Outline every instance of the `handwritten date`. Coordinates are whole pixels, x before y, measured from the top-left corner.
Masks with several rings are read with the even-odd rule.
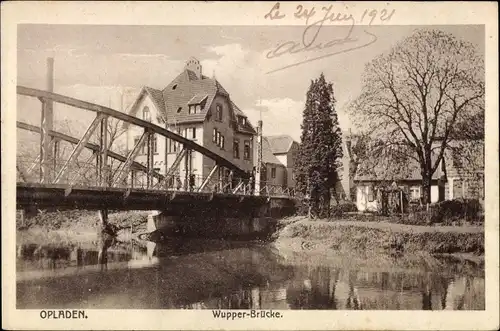
[[[333,5],[330,6],[321,8],[321,11],[325,13],[323,20],[323,22],[328,21],[332,22],[337,21],[353,21],[353,24],[365,24],[369,25],[376,24],[380,24],[391,20],[391,19],[395,13],[395,9],[390,10],[386,9],[379,10],[373,9],[366,9],[357,21],[355,20],[352,14],[342,13],[332,13]],[[293,14],[296,19],[305,19],[307,24],[309,24],[309,20],[315,16],[317,12],[316,7],[311,7],[307,8],[302,5],[297,5]],[[280,12],[280,2],[276,2],[269,12],[263,18],[273,20],[286,18],[286,14]]]

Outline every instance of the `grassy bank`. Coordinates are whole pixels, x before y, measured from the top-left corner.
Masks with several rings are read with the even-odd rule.
[[[42,244],[65,244],[77,242],[91,242],[97,240],[100,228],[98,215],[96,211],[76,210],[66,211],[43,213],[31,218],[27,219],[22,223],[19,214],[16,220],[17,228],[17,244],[27,243]],[[133,233],[142,232],[146,230],[148,211],[128,211],[122,212],[110,213],[108,217],[110,223],[117,233],[118,240],[129,240]]]
[[[373,254],[387,253],[392,254],[418,253],[439,254],[448,254],[465,253],[479,255],[484,254],[484,230],[482,226],[464,226],[460,227],[448,226],[422,226],[398,224],[385,222],[370,222],[335,220],[317,220],[311,221],[304,217],[294,217],[281,221],[279,231],[275,234],[276,244],[281,250],[302,251],[320,251],[353,252]]]

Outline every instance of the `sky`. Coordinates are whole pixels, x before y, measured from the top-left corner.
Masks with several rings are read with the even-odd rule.
[[[262,118],[264,135],[287,134],[299,141],[302,116],[306,93],[311,81],[323,72],[327,80],[333,83],[337,111],[341,128],[346,132],[352,125],[345,111],[346,105],[358,95],[362,86],[362,76],[365,65],[378,55],[388,51],[397,43],[422,26],[326,26],[317,31],[312,28],[305,30],[305,26],[138,26],[54,25],[18,25],[17,84],[46,90],[46,63],[48,56],[55,59],[54,92],[107,106],[124,111],[133,102],[142,85],[162,89],[181,72],[187,59],[192,56],[200,60],[204,75],[216,78],[230,94],[231,99],[244,111],[253,123]],[[484,54],[484,30],[482,26],[434,26],[476,45],[479,52]],[[18,119],[35,124],[39,123],[39,101],[18,97]],[[55,121],[81,119],[82,129],[91,121],[89,114],[78,110],[55,107]],[[329,42],[330,47],[317,47],[309,51],[289,53],[291,43],[301,43],[305,35],[306,41],[312,41],[316,31],[317,35],[313,45],[325,45]],[[349,43],[330,42],[348,36],[353,40]]]

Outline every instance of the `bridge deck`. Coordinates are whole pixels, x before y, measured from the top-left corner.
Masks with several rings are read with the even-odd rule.
[[[223,203],[227,206],[237,206],[243,203],[259,205],[265,204],[271,199],[279,199],[291,200],[289,196],[261,196],[237,194],[197,192],[165,190],[150,190],[138,188],[96,187],[71,187],[67,185],[61,184],[17,183],[17,208],[35,207],[39,209],[48,208],[75,208],[91,210],[109,209],[116,210],[163,210],[171,206],[176,206],[184,204]]]

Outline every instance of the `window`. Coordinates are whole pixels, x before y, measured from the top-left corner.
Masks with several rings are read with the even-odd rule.
[[[223,135],[220,135],[220,141],[219,145],[221,149],[224,149],[224,147],[225,143],[224,145],[225,140]]]
[[[292,170],[292,175],[291,176],[292,180],[295,180],[295,172],[296,171]]]
[[[139,143],[140,138],[139,137],[135,137],[134,140],[134,147],[138,145],[137,144]]]
[[[191,129],[191,135],[192,139],[196,139],[196,128],[194,127],[192,128]]]
[[[239,116],[239,122],[241,125],[245,125],[246,123],[246,118],[242,116]]]
[[[146,144],[143,144],[141,148],[139,150],[139,155],[143,155],[145,154],[145,150]],[[140,136],[136,136],[134,139],[134,148],[136,147],[140,140]]]
[[[143,109],[142,116],[143,114],[143,120],[150,122],[151,120],[151,115],[149,109],[149,107],[145,106]]]
[[[177,112],[178,113],[180,113],[182,111],[182,107],[178,107]]]
[[[233,157],[237,159],[241,158],[240,157],[239,150],[239,139],[234,139],[233,144]]]
[[[410,187],[410,197],[413,201],[414,200],[420,199],[421,195],[420,186],[412,186],[414,187]]]
[[[184,128],[183,131],[183,137],[187,138],[188,136],[188,128]]]
[[[175,90],[177,88],[177,84],[175,84],[172,86],[172,90]]]
[[[188,113],[190,114],[194,114],[202,112],[201,111],[201,105],[199,104],[195,105],[189,105]]]
[[[272,168],[271,169],[271,178],[276,178],[276,168],[274,167]]]
[[[249,160],[250,158],[250,142],[249,140],[245,140],[244,143],[244,158],[245,160]]]
[[[153,152],[154,154],[158,153],[157,150],[157,139],[156,134],[153,134],[151,139],[152,139]]]
[[[177,151],[177,145],[175,141],[171,139],[169,139],[168,149],[168,153],[176,153]]]
[[[373,202],[375,198],[374,197],[374,187],[371,185],[367,187],[368,193],[367,191],[368,198],[368,202]]]
[[[215,144],[216,143],[218,142],[218,138],[217,133],[218,132],[216,128],[213,129],[213,135],[212,140]]]
[[[218,121],[222,121],[223,115],[223,110],[221,105],[219,103],[216,107],[216,120]]]
[[[160,168],[156,168],[152,169],[155,170],[153,171],[159,173],[160,172]]]

